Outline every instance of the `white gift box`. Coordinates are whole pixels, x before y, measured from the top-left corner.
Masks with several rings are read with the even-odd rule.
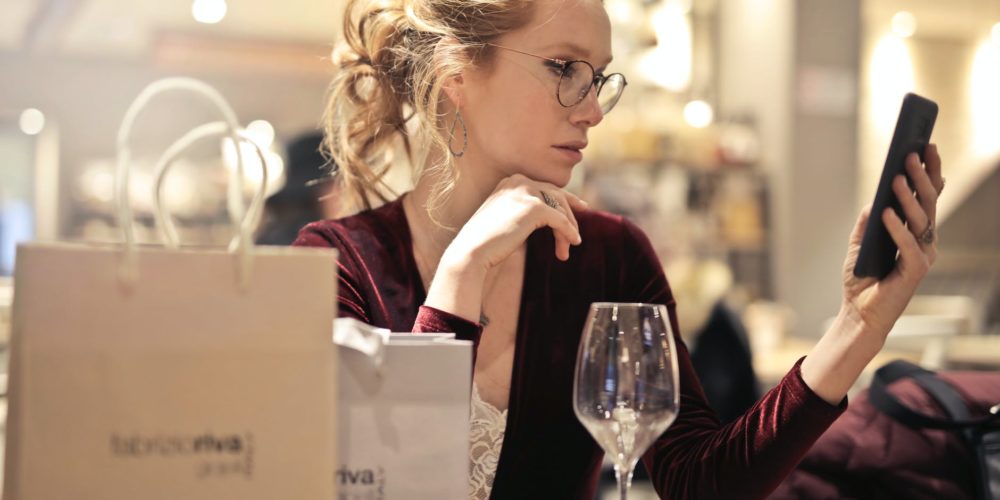
[[[468,497],[468,475],[469,423],[472,359],[472,342],[455,340],[453,334],[392,334],[351,319],[337,319],[335,339],[339,353],[337,408],[338,454],[335,476],[339,500],[370,499],[463,499]]]

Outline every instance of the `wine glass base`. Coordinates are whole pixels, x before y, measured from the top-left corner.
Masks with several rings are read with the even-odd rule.
[[[629,500],[660,500],[651,482],[644,479],[639,480],[634,479],[628,496]],[[596,500],[619,500],[619,494],[618,487],[612,477],[610,482],[602,481],[597,493]]]

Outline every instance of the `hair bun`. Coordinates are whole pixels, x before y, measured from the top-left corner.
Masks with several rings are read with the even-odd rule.
[[[348,0],[343,21],[343,40],[332,56],[337,70],[328,92],[328,102],[324,117],[326,148],[341,170],[338,176],[351,206],[370,209],[372,198],[386,201],[384,180],[391,164],[389,156],[398,139],[412,161],[411,138],[422,153],[447,149],[447,137],[441,126],[443,97],[442,82],[458,74],[480,54],[484,42],[524,25],[530,17],[533,0]],[[442,169],[444,180],[455,176],[450,160],[417,167]],[[414,116],[418,124],[411,128],[406,125]],[[441,39],[455,41],[442,48]]]

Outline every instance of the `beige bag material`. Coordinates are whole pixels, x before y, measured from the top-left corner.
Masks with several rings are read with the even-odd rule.
[[[384,358],[380,364],[373,352],[341,345],[339,349],[337,426],[338,460],[335,476],[340,499],[356,499],[459,500],[468,498],[470,397],[471,393],[472,342],[455,340],[453,334],[393,334],[381,350]],[[335,327],[342,339],[346,330],[362,331],[362,337],[375,338],[367,329],[378,330],[350,319],[338,319]]]
[[[119,206],[126,244],[105,246],[59,243],[33,243],[19,246],[15,273],[4,499],[219,499],[334,498],[336,360],[328,339],[335,306],[335,250],[252,247],[248,234],[262,198],[258,193],[248,211],[231,200],[231,215],[236,235],[229,251],[214,249],[151,248],[134,245],[128,204]],[[127,200],[127,136],[138,109],[130,109],[119,138],[119,200]],[[175,86],[204,93],[204,84],[187,79],[156,82],[136,102]],[[185,136],[186,144],[167,152],[175,156],[194,140],[219,131],[237,133],[227,124]]]
[[[252,275],[245,290],[238,287],[234,257],[224,252],[144,249],[138,253],[139,277],[131,292],[124,292],[115,274],[121,259],[119,250],[60,244],[28,244],[18,250],[14,307],[5,499],[220,499],[333,498],[334,415],[331,398],[335,376],[328,338],[334,300],[332,255],[325,251],[257,249],[252,262]]]

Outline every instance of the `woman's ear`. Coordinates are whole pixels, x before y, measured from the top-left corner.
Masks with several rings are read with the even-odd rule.
[[[461,74],[455,76],[449,77],[443,82],[442,89],[452,106],[456,108],[461,108],[463,101],[464,80]]]
[[[452,106],[460,108],[464,102],[465,78],[463,73],[451,73],[448,68],[464,67],[467,62],[465,53],[461,44],[454,37],[444,37],[435,45],[434,58],[436,67],[447,73],[442,84],[442,89]]]

